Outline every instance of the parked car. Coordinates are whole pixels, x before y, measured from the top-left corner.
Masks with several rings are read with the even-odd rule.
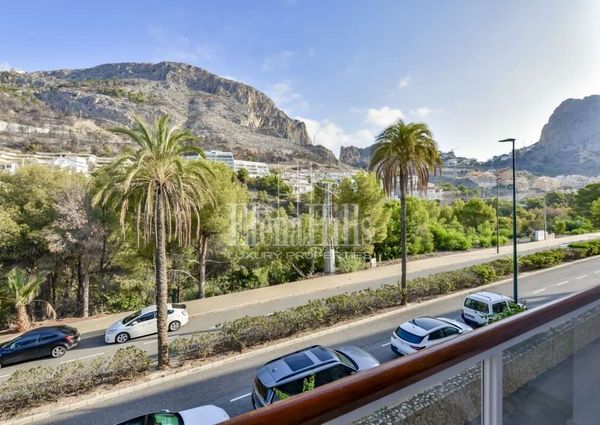
[[[291,396],[304,392],[305,381],[314,377],[314,387],[318,387],[364,370],[378,366],[379,362],[368,353],[355,346],[347,346],[334,349],[316,345],[286,355],[271,361],[257,370],[252,395],[252,401],[254,408],[260,408],[278,401],[282,395]]]
[[[15,363],[39,358],[49,356],[56,358],[62,357],[67,351],[77,346],[80,340],[80,335],[76,328],[68,326],[51,326],[47,327],[42,327],[29,331],[10,341],[4,344],[0,348],[0,367]]]
[[[391,340],[391,350],[398,355],[410,355],[422,349],[445,342],[473,330],[469,325],[451,319],[440,317],[436,318],[428,317],[418,317],[412,320],[403,323],[392,333]]]
[[[125,343],[130,339],[152,334],[157,332],[156,313],[156,305],[152,305],[141,310],[135,312],[121,320],[114,323],[105,331],[105,343]],[[188,323],[189,319],[185,304],[168,304],[168,330],[173,332],[178,330],[182,326]]]
[[[475,326],[482,326],[487,324],[493,315],[502,313],[516,304],[512,298],[504,295],[488,291],[482,291],[476,293],[470,294],[465,298],[462,309],[462,319],[468,324]],[[521,308],[525,308],[524,304],[518,304]]]
[[[154,413],[151,413],[121,422],[115,425],[215,425],[230,419],[229,415],[223,409],[213,405],[206,405],[195,408],[178,412],[170,412],[166,410]]]

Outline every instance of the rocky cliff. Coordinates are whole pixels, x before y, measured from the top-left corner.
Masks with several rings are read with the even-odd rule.
[[[518,150],[516,155],[517,167],[531,172],[550,176],[575,174],[593,176],[600,175],[600,95],[594,95],[579,99],[569,99],[562,102],[555,110],[542,130],[539,141],[531,146]],[[487,165],[500,166],[510,166],[510,157],[494,157]]]
[[[116,125],[127,125],[135,113],[149,120],[163,113],[169,113],[176,124],[183,126],[203,137],[202,147],[230,150],[242,159],[251,159],[272,162],[285,162],[297,159],[332,165],[338,163],[333,153],[321,146],[312,146],[303,122],[290,118],[263,93],[245,84],[220,77],[196,66],[169,62],[155,64],[133,63],[107,64],[85,69],[26,73],[18,72],[0,72],[0,128],[0,146],[24,149],[87,151],[103,154],[114,152],[124,142],[105,130]]]
[[[367,168],[369,164],[371,152],[373,145],[365,148],[358,148],[354,146],[347,146],[349,147],[342,146],[340,150],[340,155],[339,160],[343,163],[349,165],[353,167],[362,168]]]

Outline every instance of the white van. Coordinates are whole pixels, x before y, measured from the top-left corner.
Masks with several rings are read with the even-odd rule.
[[[510,305],[514,303],[513,299],[504,295],[488,291],[483,291],[476,293],[470,294],[465,298],[462,309],[462,319],[469,325],[481,326],[486,325],[489,321],[491,316],[501,313],[510,308]]]

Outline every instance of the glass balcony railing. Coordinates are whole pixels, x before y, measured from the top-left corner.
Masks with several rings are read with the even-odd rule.
[[[501,321],[449,342],[391,362],[261,409],[231,419],[227,424],[347,424],[370,425],[390,424],[411,425],[461,425],[465,424],[499,425],[503,424],[518,425],[583,425],[599,423],[600,404],[597,400],[600,387],[600,285]]]

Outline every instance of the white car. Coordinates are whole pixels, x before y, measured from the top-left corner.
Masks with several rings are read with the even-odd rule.
[[[118,425],[158,425],[162,424],[175,425],[215,425],[230,419],[229,415],[223,409],[213,405],[206,405],[195,408],[178,412],[170,412],[166,410],[160,412],[143,415],[117,424]]]
[[[152,334],[157,332],[156,305],[152,305],[141,310],[135,312],[121,320],[114,323],[105,331],[105,343],[125,343],[130,339]],[[168,329],[173,332],[178,330],[182,326],[188,323],[189,319],[185,304],[168,304]]]
[[[491,316],[501,313],[510,308],[510,304],[514,304],[514,300],[510,297],[500,294],[488,291],[483,291],[471,294],[470,294],[465,298],[462,309],[462,317],[465,322],[466,323],[477,326],[481,326],[486,325],[489,321]]]
[[[398,355],[410,355],[422,349],[448,341],[473,330],[471,327],[455,320],[441,317],[436,318],[428,317],[418,317],[410,321],[401,324],[393,333],[391,337],[391,350]]]

